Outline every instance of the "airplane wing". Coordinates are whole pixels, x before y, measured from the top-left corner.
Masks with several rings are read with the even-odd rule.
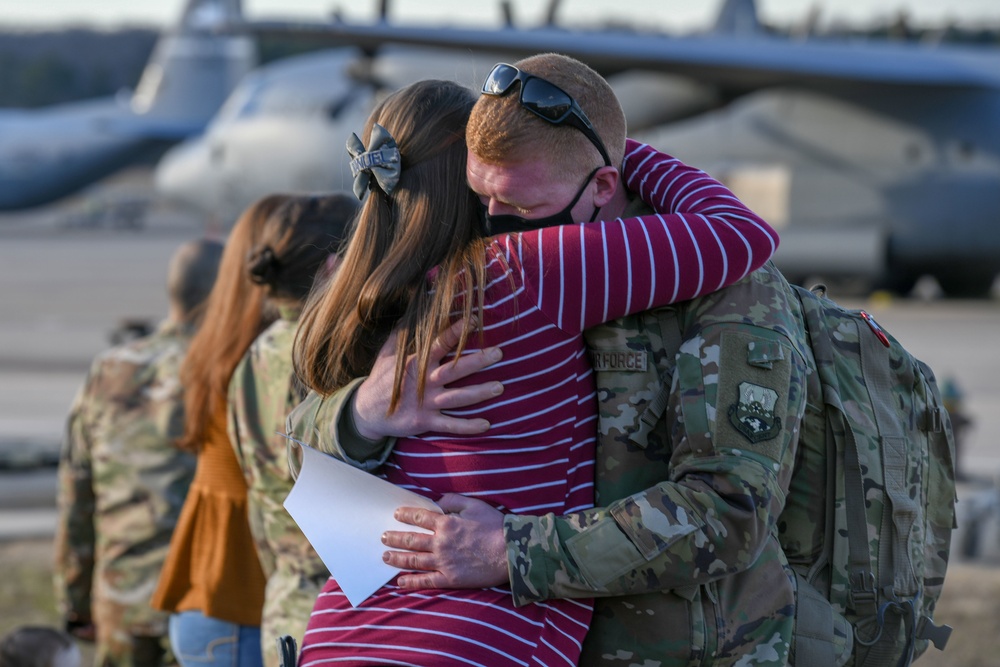
[[[771,86],[790,85],[834,93],[849,85],[855,92],[859,86],[966,91],[1000,88],[1000,61],[996,49],[956,48],[941,49],[915,44],[891,42],[832,40],[817,38],[798,40],[760,35],[711,34],[678,36],[620,31],[580,31],[549,27],[534,29],[501,28],[495,29],[442,28],[385,24],[353,25],[341,22],[313,23],[271,21],[247,23],[243,28],[262,35],[300,35],[359,45],[371,51],[386,43],[421,45],[472,51],[492,50],[527,55],[543,52],[558,52],[578,58],[606,74],[635,68],[665,71],[715,85],[736,94]]]

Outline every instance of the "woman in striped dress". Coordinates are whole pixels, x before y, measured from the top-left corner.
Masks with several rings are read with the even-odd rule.
[[[434,337],[461,317],[470,321],[459,342],[459,354],[499,345],[504,359],[466,382],[503,381],[503,394],[469,410],[464,416],[485,418],[492,425],[486,434],[466,437],[433,433],[399,440],[382,474],[391,481],[434,499],[448,492],[481,498],[504,512],[561,514],[592,506],[597,408],[593,378],[581,332],[587,327],[632,313],[701,295],[735,282],[767,261],[777,244],[774,232],[711,177],[633,141],[617,151],[626,181],[650,205],[687,199],[683,213],[570,225],[486,238],[478,201],[465,184],[465,127],[474,99],[466,88],[442,81],[421,81],[393,94],[371,114],[354,164],[358,169],[357,194],[367,195],[336,278],[305,307],[296,346],[296,368],[303,382],[324,396],[371,369],[376,354],[393,330],[398,330],[395,402],[403,379],[403,357],[415,352],[423,375]],[[575,665],[592,611],[588,600],[556,600],[514,608],[508,588],[404,591],[390,582],[355,609],[332,578],[316,602],[303,643],[301,665]],[[590,172],[574,201],[594,196],[591,181],[604,166]]]

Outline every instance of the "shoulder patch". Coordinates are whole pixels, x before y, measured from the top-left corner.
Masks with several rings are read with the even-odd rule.
[[[787,416],[790,407],[792,362],[793,356],[790,351],[769,349],[770,339],[755,334],[755,330],[727,330],[720,335],[718,377],[718,392],[715,398],[716,410],[714,416],[713,444],[716,449],[744,450],[767,458],[776,463],[783,460],[785,450],[791,441],[792,433],[786,433],[786,423],[795,416]],[[767,350],[766,362],[760,354]]]
[[[728,408],[729,419],[736,430],[745,436],[752,444],[775,437],[781,429],[781,419],[774,413],[778,395],[775,390],[748,382],[740,382],[738,389],[738,400]]]

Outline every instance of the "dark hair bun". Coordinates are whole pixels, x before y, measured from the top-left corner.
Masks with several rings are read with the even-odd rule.
[[[251,252],[248,262],[249,275],[252,282],[259,285],[266,285],[273,284],[275,276],[279,267],[279,263],[273,249],[269,246],[265,246]]]

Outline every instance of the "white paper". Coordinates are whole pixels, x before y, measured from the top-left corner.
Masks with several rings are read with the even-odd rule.
[[[381,534],[388,530],[430,532],[414,526],[400,523],[393,518],[394,511],[401,506],[419,507],[441,512],[440,508],[431,500],[402,488],[317,450],[293,438],[289,438],[302,446],[303,460],[298,478],[283,504],[338,583],[352,605],[356,606],[401,572],[381,560],[386,548],[381,542]]]

